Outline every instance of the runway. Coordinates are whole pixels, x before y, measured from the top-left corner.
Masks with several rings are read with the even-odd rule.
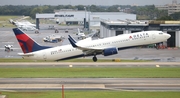
[[[19,67],[180,67],[180,62],[18,62],[14,63],[12,62],[10,63],[0,63],[0,68],[4,68]]]
[[[180,78],[0,78],[0,90],[61,90],[62,84],[63,84],[66,90],[146,90],[150,91],[154,90],[165,91],[180,91]],[[80,62],[82,63],[76,62],[33,62],[23,63],[19,62],[13,63],[14,62],[10,63],[0,63],[0,68],[20,68],[25,67],[23,68],[39,67],[43,67],[41,68],[48,67],[98,67],[149,67],[180,67],[180,62]]]
[[[180,89],[180,78],[0,78],[0,90],[61,90],[62,88],[62,84],[64,85],[64,89],[67,90],[149,90],[172,91],[179,91]]]

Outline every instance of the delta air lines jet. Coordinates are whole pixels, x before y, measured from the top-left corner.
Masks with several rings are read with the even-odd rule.
[[[110,37],[102,39],[92,40],[85,40],[77,41],[69,35],[69,42],[72,44],[54,47],[44,46],[42,46],[37,43],[31,38],[27,35],[21,30],[17,28],[14,28],[13,30],[21,48],[23,52],[24,53],[17,53],[25,59],[42,60],[52,60],[56,61],[69,59],[87,56],[93,56],[92,60],[96,63],[97,59],[96,55],[103,54],[101,55],[108,56],[118,54],[118,50],[121,50],[134,47],[156,43],[167,41],[168,38],[170,38],[170,35],[161,31],[144,31],[135,33],[118,35],[119,36]]]

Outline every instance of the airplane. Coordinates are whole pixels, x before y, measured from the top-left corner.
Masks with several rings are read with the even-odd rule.
[[[12,50],[21,49],[19,48],[13,48],[13,45],[7,44],[8,45],[4,45],[4,48],[0,48],[0,51],[2,49],[7,52],[14,51]]]
[[[24,31],[32,31],[37,30],[36,27],[36,25],[31,23],[28,21],[20,21],[22,22],[12,20],[11,18],[9,21],[11,23],[17,27],[23,30]]]
[[[78,31],[76,35],[80,36],[77,38],[79,39],[85,39],[86,37],[84,33],[80,31],[79,27],[78,30]]]
[[[56,43],[61,41],[66,38],[64,36],[54,35],[55,34],[47,36],[44,38],[43,39],[44,42]]]
[[[8,51],[13,51],[12,47],[14,46],[12,45],[7,44],[9,45],[4,45],[5,49],[5,51],[10,52]]]
[[[23,25],[18,28],[20,28],[25,31],[33,31],[38,30],[33,26],[27,25]]]
[[[124,34],[116,36],[101,39],[93,40],[86,40],[77,41],[72,37],[69,35],[68,39],[70,43],[71,44],[59,46],[55,47],[43,46],[40,45],[18,28],[14,28],[13,30],[16,37],[23,52],[24,53],[17,53],[25,59],[40,60],[45,60],[43,61],[51,60],[55,61],[71,59],[81,57],[89,56],[93,56],[92,60],[96,63],[97,59],[96,55],[103,54],[101,55],[108,56],[118,54],[118,50],[121,50],[135,47],[143,45],[147,45],[160,42],[167,41],[167,39],[171,37],[171,35],[166,33],[164,33],[161,31],[145,31],[134,33],[128,34]]]

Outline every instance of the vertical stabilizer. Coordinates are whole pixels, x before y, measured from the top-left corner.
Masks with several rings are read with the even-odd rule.
[[[21,30],[18,28],[14,28],[13,30],[16,37],[22,50],[24,53],[28,53],[38,51],[43,49],[52,48],[47,46],[42,46],[37,43],[31,38],[27,35]]]

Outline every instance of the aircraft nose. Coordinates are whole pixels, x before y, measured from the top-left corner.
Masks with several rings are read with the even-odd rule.
[[[172,36],[170,34],[166,34],[166,38],[168,39]]]

